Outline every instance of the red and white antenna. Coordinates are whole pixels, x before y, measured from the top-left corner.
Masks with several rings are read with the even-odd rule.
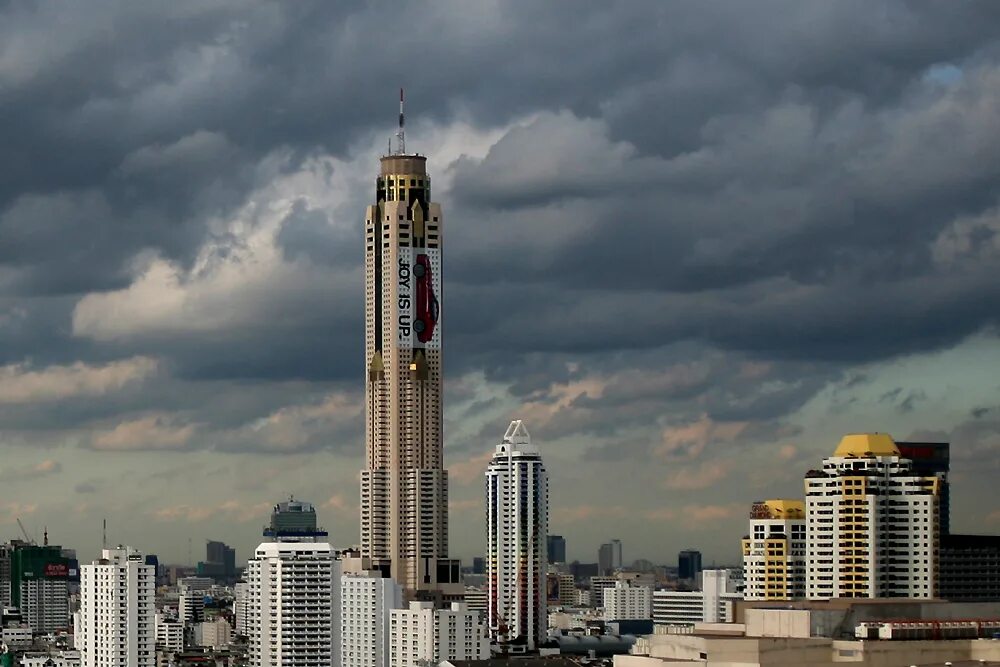
[[[400,87],[399,116],[399,127],[396,135],[397,139],[397,154],[405,154],[405,138],[404,125],[405,121],[404,114],[404,89]]]

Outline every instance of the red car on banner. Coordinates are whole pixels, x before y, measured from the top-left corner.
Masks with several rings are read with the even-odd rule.
[[[439,305],[434,293],[430,258],[425,254],[418,254],[413,270],[416,281],[416,313],[413,324],[418,340],[423,343],[427,343],[433,338],[434,330],[439,318]]]

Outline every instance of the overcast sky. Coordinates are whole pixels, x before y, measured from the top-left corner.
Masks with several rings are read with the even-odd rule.
[[[674,564],[679,548],[701,547],[708,562],[735,562],[752,500],[802,494],[802,478],[847,432],[882,430],[898,438],[949,438],[953,444],[953,528],[1000,533],[1000,343],[1000,4],[846,0],[727,2],[466,2],[183,0],[0,1],[0,537],[18,537],[15,519],[90,558],[99,548],[102,516],[110,537],[178,563],[203,558],[206,538],[226,540],[244,561],[274,503],[290,493],[316,503],[334,544],[358,542],[357,475],[363,463],[363,212],[396,119],[397,88],[407,87],[408,147],[426,155],[445,218],[446,462],[451,472],[453,554],[467,560],[484,549],[483,469],[510,418],[522,418],[541,447],[551,478],[551,531],[567,536],[569,557],[594,562],[600,542],[621,537],[626,558]]]

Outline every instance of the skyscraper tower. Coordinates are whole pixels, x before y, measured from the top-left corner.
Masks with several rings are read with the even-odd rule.
[[[381,170],[376,180],[375,203],[366,210],[366,296],[365,300],[366,422],[366,467],[361,476],[361,554],[372,559],[373,565],[388,573],[407,590],[433,590],[443,583],[458,581],[458,562],[448,561],[448,480],[442,457],[442,393],[441,258],[443,218],[440,205],[432,202],[425,156],[405,152],[401,90],[400,121],[396,150],[381,158]]]
[[[531,444],[530,435],[520,420],[511,422],[486,471],[487,521],[487,547],[489,603],[488,612],[490,630],[496,640],[506,641],[523,638],[531,650],[544,639],[548,621],[546,610],[547,597],[545,584],[547,556],[548,480],[538,447]]]

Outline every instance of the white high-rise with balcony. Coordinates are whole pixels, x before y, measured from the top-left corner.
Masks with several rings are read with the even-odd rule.
[[[75,643],[81,654],[81,667],[152,667],[156,664],[155,633],[155,566],[145,564],[143,555],[134,548],[120,546],[114,549],[104,549],[100,559],[81,567],[81,606],[76,618]]]
[[[392,579],[383,577],[377,570],[343,574],[341,581],[341,620],[340,641],[341,667],[390,667],[389,656],[390,622],[391,610],[403,608],[402,588]]]
[[[831,457],[825,458],[821,469],[808,471],[805,479],[806,503],[806,594],[809,599],[901,597],[910,598],[935,598],[938,592],[939,508],[942,481],[938,476],[916,473],[889,435],[882,433],[846,434]]]
[[[514,420],[509,426],[486,471],[487,521],[487,546],[488,626],[494,638],[505,641],[524,638],[530,650],[544,639],[547,631],[546,584],[547,552],[548,480],[538,447],[532,444],[527,429],[520,420]]]
[[[334,549],[327,543],[299,542],[261,543],[248,563],[246,574],[249,586],[249,603],[247,623],[250,664],[256,667],[314,667],[340,664],[339,647],[341,564]]]

